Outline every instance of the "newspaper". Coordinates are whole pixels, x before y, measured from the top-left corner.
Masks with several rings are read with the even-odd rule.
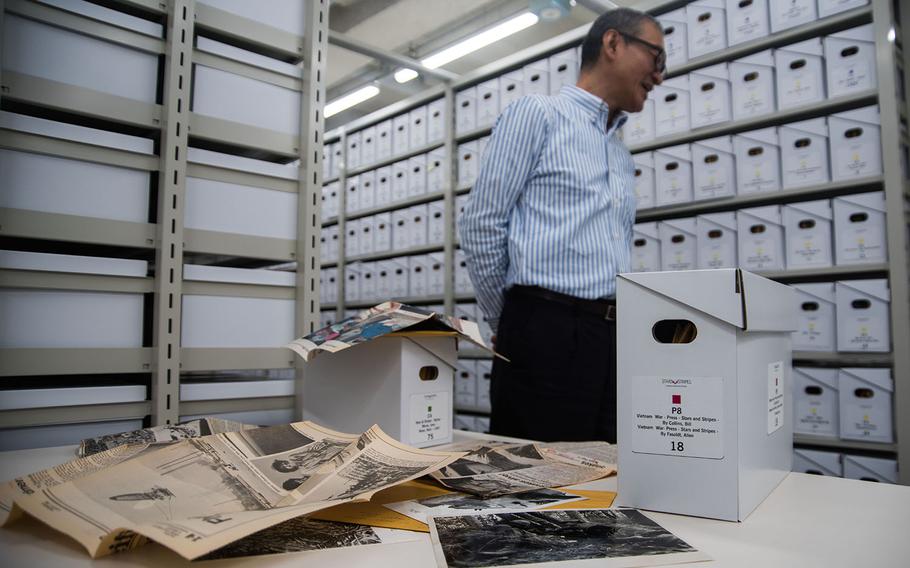
[[[286,425],[224,433],[189,439],[150,450],[150,444],[129,444],[88,457],[87,475],[55,473],[55,482],[37,482],[43,472],[15,480],[5,486],[14,505],[4,525],[23,511],[80,542],[93,558],[133,548],[151,539],[191,560],[284,521],[341,503],[369,499],[375,491],[425,475],[451,463],[464,454],[421,450],[398,443],[375,426],[359,436],[330,431],[308,421]],[[122,454],[132,454],[129,459],[121,459]],[[100,468],[108,459],[112,465]]]
[[[486,498],[544,488],[562,487],[591,481],[616,473],[615,464],[600,461],[595,458],[542,444],[528,443],[492,446],[482,445],[471,451],[462,458],[431,474],[433,478],[448,488]]]
[[[554,563],[569,563],[573,566],[589,566],[623,568],[654,566],[711,560],[709,556],[690,545],[635,509],[591,509],[575,510],[519,512],[430,518],[431,539],[438,568],[452,567],[539,566]]]
[[[184,439],[245,429],[257,428],[258,426],[211,417],[198,419],[172,425],[164,425],[127,432],[91,438],[82,441],[77,451],[77,456],[86,457],[125,444],[147,443],[151,445],[168,444]]]
[[[295,340],[286,346],[308,362],[321,351],[334,353],[364,342],[399,331],[430,331],[454,333],[484,349],[494,353],[484,344],[477,323],[444,315],[396,302],[386,302],[362,311],[351,317]]]
[[[426,524],[429,516],[446,516],[526,510],[535,510],[586,499],[584,497],[550,489],[538,489],[530,491],[487,499],[483,499],[469,494],[461,493],[452,493],[420,499],[388,503],[383,506]]]

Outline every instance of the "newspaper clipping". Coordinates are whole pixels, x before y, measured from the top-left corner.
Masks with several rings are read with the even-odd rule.
[[[257,428],[257,426],[211,417],[207,417],[171,425],[165,425],[87,439],[82,441],[77,452],[79,457],[86,457],[125,444],[167,445],[185,439],[246,429]]]
[[[461,457],[462,453],[420,450],[398,443],[375,426],[359,436],[335,432],[306,421],[282,426],[236,431],[188,439],[151,449],[150,443],[128,444],[12,481],[4,486],[2,496],[7,514],[4,525],[23,511],[80,542],[93,558],[136,547],[151,539],[191,560],[252,534],[307,513],[346,502],[365,500],[381,489],[425,475]]]
[[[563,487],[595,480],[616,473],[616,468],[613,463],[601,461],[593,456],[610,457],[605,443],[591,442],[579,447],[579,453],[575,453],[571,444],[566,450],[559,445],[550,448],[545,444],[535,444],[483,445],[470,451],[464,457],[433,473],[432,477],[448,488],[487,498],[545,488]]]
[[[527,510],[533,510],[582,500],[586,498],[552,489],[540,489],[525,492],[486,499],[463,493],[453,493],[420,499],[384,504],[385,507],[426,524],[428,516],[442,516]]]

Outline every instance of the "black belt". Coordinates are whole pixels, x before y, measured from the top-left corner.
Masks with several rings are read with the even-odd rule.
[[[593,314],[604,318],[605,320],[612,321],[616,321],[616,302],[612,299],[584,299],[556,292],[543,288],[535,286],[528,286],[514,285],[509,291],[570,306],[575,307],[585,312]]]

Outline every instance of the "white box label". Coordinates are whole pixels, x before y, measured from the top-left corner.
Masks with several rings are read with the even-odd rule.
[[[632,451],[638,453],[714,459],[723,459],[723,379],[719,377],[644,377],[638,376],[631,381],[632,399],[637,402],[632,414],[632,430],[630,436]]]
[[[452,420],[451,412],[452,406],[447,390],[435,393],[427,393],[415,394],[411,396],[410,405],[409,438],[411,444],[422,443],[437,440],[444,440],[449,436]]]
[[[847,228],[841,231],[841,261],[861,261],[869,259],[883,259],[883,232],[880,226],[867,224],[861,224],[860,226]]]
[[[769,435],[781,428],[784,422],[784,399],[785,394],[783,372],[784,368],[782,360],[768,365],[768,433]]]

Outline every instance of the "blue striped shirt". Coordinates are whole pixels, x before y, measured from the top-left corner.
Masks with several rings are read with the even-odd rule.
[[[533,285],[577,297],[591,299],[615,296],[615,275],[630,270],[630,250],[635,213],[634,166],[630,153],[616,134],[626,119],[624,113],[607,129],[608,107],[602,99],[580,88],[566,85],[557,96],[528,95],[510,104],[498,119],[458,227],[479,306],[495,331],[502,308],[504,291],[514,285]]]

